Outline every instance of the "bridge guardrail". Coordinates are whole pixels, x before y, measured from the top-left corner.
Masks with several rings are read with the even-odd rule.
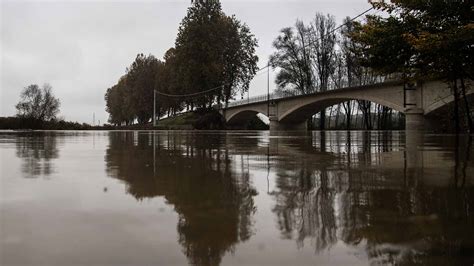
[[[260,102],[264,102],[268,100],[268,95],[270,100],[280,99],[284,98],[302,95],[304,94],[296,90],[293,91],[281,91],[267,95],[268,94],[250,97],[248,98],[228,103],[228,107],[233,107],[243,105]]]

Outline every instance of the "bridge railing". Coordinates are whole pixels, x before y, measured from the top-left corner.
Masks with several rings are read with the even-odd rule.
[[[280,99],[295,96],[302,95],[304,94],[297,90],[290,90],[292,91],[286,90],[288,91],[280,91],[273,93],[269,95],[266,94],[264,95],[255,96],[240,100],[231,102],[228,105],[228,107],[232,107],[244,105],[253,103],[264,102],[270,100]]]

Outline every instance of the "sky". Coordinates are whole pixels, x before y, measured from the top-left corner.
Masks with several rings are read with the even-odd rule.
[[[96,123],[105,123],[109,117],[105,109],[104,95],[107,89],[115,84],[135,58],[138,53],[151,54],[161,59],[166,51],[173,46],[180,22],[185,15],[191,0],[119,1],[16,1],[0,0],[1,55],[0,68],[0,116],[12,116],[16,114],[15,105],[23,88],[31,84],[40,84],[49,83],[53,88],[53,92],[61,101],[59,117],[69,121],[92,123],[94,114]],[[228,15],[235,14],[237,18],[246,23],[258,40],[259,66],[266,66],[269,57],[274,51],[271,44],[282,28],[295,25],[297,18],[308,24],[317,12],[327,13],[335,15],[338,26],[346,16],[353,17],[371,7],[367,0],[221,0],[223,11]],[[265,94],[267,90],[267,73],[261,73],[252,80],[249,96]],[[273,70],[270,74],[270,90],[275,89]]]

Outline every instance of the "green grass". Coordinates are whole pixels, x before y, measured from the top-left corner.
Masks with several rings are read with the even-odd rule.
[[[161,129],[193,129],[193,125],[199,118],[198,114],[192,113],[184,113],[186,114],[179,115],[175,117],[171,117],[163,119],[157,121],[157,125],[156,128]]]

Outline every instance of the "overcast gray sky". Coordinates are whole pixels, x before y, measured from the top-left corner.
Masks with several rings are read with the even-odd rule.
[[[30,84],[51,84],[57,97],[61,99],[61,109],[60,116],[68,120],[91,123],[93,114],[103,123],[109,118],[105,110],[104,94],[106,89],[114,85],[138,53],[152,54],[159,58],[163,56],[167,49],[173,46],[180,21],[185,15],[191,0],[132,1],[9,1],[1,0],[1,30],[1,65],[0,116],[15,116],[15,105],[22,89]],[[273,50],[272,43],[281,28],[294,25],[297,18],[309,23],[316,12],[335,14],[339,26],[344,17],[356,15],[370,7],[366,0],[221,0],[224,12],[229,15],[234,14],[242,21],[247,23],[259,41],[258,55],[260,59],[259,66],[264,66]],[[256,76],[251,86],[250,96],[266,93],[266,74]],[[272,73],[271,88],[275,87]]]

